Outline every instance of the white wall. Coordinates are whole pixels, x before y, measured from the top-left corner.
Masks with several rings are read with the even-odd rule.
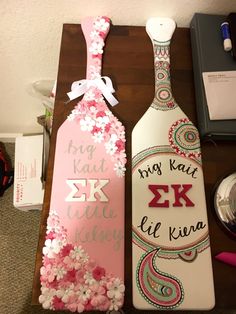
[[[40,79],[55,79],[57,74],[62,25],[64,23],[80,23],[81,18],[90,15],[106,15],[110,17],[114,25],[145,25],[146,20],[152,16],[168,16],[174,18],[180,27],[188,27],[194,12],[198,12],[227,15],[229,12],[236,11],[236,0],[142,0],[42,0],[0,0],[0,7],[0,73],[1,77],[0,90],[0,133],[19,132],[27,133],[40,131],[41,127],[36,122],[36,117],[44,112],[41,102],[29,95],[27,91],[31,83]]]

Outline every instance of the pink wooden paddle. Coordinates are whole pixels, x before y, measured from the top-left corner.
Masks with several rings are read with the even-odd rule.
[[[125,132],[122,124],[107,107],[104,97],[113,105],[118,103],[112,94],[114,92],[110,79],[101,77],[102,56],[104,47],[104,41],[109,30],[110,20],[106,17],[96,17],[83,20],[82,28],[87,44],[87,79],[72,84],[72,90],[68,95],[70,99],[74,99],[85,92],[84,96],[58,130],[56,145],[51,199],[49,215],[47,223],[47,232],[45,244],[43,251],[43,266],[41,270],[41,295],[39,300],[44,308],[56,310],[69,310],[73,312],[80,312],[88,310],[117,310],[123,305],[124,291],[124,177],[126,159],[125,148]]]

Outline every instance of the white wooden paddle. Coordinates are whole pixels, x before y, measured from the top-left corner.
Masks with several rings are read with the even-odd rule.
[[[214,290],[206,206],[201,158],[199,135],[196,128],[179,107],[172,94],[170,78],[170,41],[175,29],[175,22],[168,18],[152,18],[147,21],[146,30],[153,44],[155,76],[155,95],[152,103],[146,112],[136,125],[132,133],[132,195],[133,255],[133,303],[136,308],[143,309],[169,309],[190,310],[211,309],[214,305]]]

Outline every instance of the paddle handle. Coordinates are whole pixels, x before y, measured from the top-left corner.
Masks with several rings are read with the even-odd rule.
[[[161,42],[165,42],[170,41],[175,30],[176,26],[176,25],[175,21],[170,18],[162,17],[153,17],[148,20],[146,24],[146,30],[153,43],[154,41]]]
[[[88,17],[82,20],[81,25],[84,36],[86,41],[87,49],[87,62],[86,79],[93,79],[101,76],[102,62],[103,48],[105,45],[105,39],[109,31],[110,27],[110,19],[104,16],[100,16],[96,17]]]

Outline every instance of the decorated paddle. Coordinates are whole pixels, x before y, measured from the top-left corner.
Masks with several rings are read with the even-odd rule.
[[[57,135],[52,188],[49,216],[47,222],[47,228],[45,245],[43,249],[43,265],[41,269],[41,293],[39,300],[44,308],[55,310],[68,310],[79,313],[88,310],[119,310],[123,303],[124,292],[124,176],[126,159],[125,148],[125,132],[123,126],[107,107],[104,97],[114,105],[117,101],[112,94],[113,90],[111,80],[107,77],[101,78],[101,70],[104,41],[110,26],[110,20],[106,17],[96,17],[83,20],[82,28],[87,44],[87,79],[73,83],[71,92],[67,94],[71,100],[85,93],[83,99],[79,101],[66,120],[59,129]]]
[[[153,43],[155,76],[155,95],[152,103],[146,112],[136,125],[132,133],[132,201],[133,251],[133,303],[136,308],[143,309],[194,309],[211,309],[214,305],[214,290],[205,196],[199,137],[197,129],[178,106],[172,94],[170,79],[170,62],[169,55],[171,38],[175,28],[175,22],[168,18],[150,18],[146,25],[146,30]]]

